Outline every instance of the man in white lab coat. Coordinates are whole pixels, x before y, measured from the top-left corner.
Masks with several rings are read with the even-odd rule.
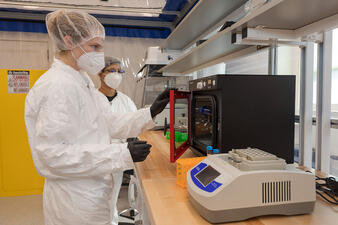
[[[114,182],[112,174],[133,168],[133,161],[143,161],[149,153],[150,146],[144,142],[118,143],[111,143],[111,139],[121,139],[138,136],[144,130],[153,127],[153,118],[162,111],[169,100],[169,91],[165,92],[158,97],[150,108],[142,109],[132,113],[119,114],[112,112],[107,98],[99,93],[86,73],[97,74],[104,66],[103,44],[105,36],[104,28],[93,16],[77,11],[58,10],[47,15],[46,22],[48,32],[58,52],[51,68],[39,78],[26,97],[25,110],[25,120],[29,142],[35,166],[39,174],[45,178],[43,198],[43,208],[46,225],[110,225],[113,215],[114,208],[111,204]]]

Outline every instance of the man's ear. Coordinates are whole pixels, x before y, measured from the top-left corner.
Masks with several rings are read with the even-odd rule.
[[[68,35],[64,37],[63,38],[64,42],[66,47],[67,47],[68,50],[72,50],[74,46],[72,39],[72,37]]]

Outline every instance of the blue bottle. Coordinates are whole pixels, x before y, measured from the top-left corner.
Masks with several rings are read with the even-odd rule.
[[[213,153],[213,147],[212,146],[208,146],[206,147],[207,153],[207,155],[212,155]]]
[[[219,154],[220,150],[219,152],[219,149],[213,149],[213,154]]]

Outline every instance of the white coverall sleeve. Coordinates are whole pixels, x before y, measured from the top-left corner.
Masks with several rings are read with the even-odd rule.
[[[102,98],[103,94],[99,94],[98,97],[103,111],[105,115],[106,122],[109,128],[110,132],[111,138],[116,139],[126,139],[132,137],[136,137],[143,132],[154,127],[154,122],[151,116],[150,108],[146,108],[138,110],[134,112],[122,113],[112,112],[111,107],[106,97]]]
[[[128,97],[127,101],[128,103],[127,102],[129,109],[130,110],[128,111],[133,112],[137,111],[137,108],[134,102]]]
[[[49,178],[73,178],[90,177],[110,174],[115,171],[121,171],[127,168],[132,168],[133,164],[129,151],[126,144],[74,144],[81,136],[86,134],[87,130],[81,130],[80,126],[81,122],[79,118],[80,108],[79,100],[74,98],[74,93],[67,93],[68,91],[61,90],[47,94],[48,97],[42,103],[36,119],[34,134],[34,140],[32,148],[33,156],[38,163],[35,164],[39,173],[43,176]]]

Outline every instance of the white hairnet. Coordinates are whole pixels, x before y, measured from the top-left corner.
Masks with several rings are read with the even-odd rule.
[[[118,58],[111,56],[105,56],[105,67],[107,67],[114,64],[119,64],[120,66],[121,62]]]
[[[96,37],[105,38],[105,32],[104,28],[100,22],[96,18],[92,16],[87,13],[78,11],[73,11],[61,9],[50,13],[46,16],[46,24],[49,36],[51,37],[55,45],[58,50],[69,50]],[[64,40],[64,36],[71,36],[71,48],[67,47]]]

